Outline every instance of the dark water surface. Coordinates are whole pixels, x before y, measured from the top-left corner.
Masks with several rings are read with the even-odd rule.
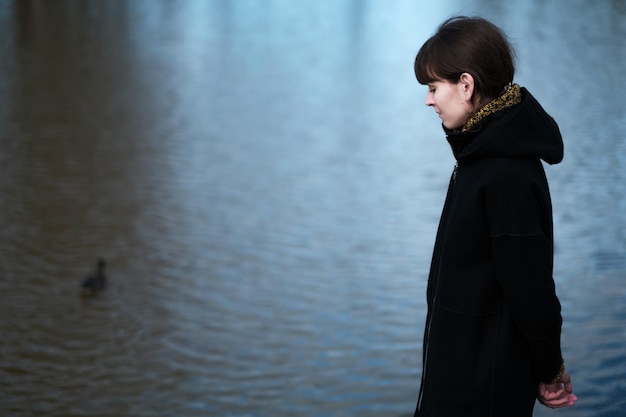
[[[626,132],[626,5],[618,1],[494,1],[203,1],[3,1],[0,9],[0,416],[411,416],[419,386],[426,278],[436,227],[453,161],[435,114],[422,104],[426,90],[415,83],[411,66],[416,51],[441,20],[455,13],[481,14],[506,28],[519,52],[518,82],[529,88],[559,123],[567,145],[565,162],[547,169],[554,200],[556,245],[555,276],[565,319],[563,347],[580,399],[576,407],[558,412],[537,408],[537,416],[626,416]],[[107,257],[109,286],[103,294],[84,301],[79,298],[79,280],[94,267],[97,256]]]

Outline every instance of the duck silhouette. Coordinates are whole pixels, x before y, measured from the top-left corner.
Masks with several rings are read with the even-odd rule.
[[[93,296],[98,295],[96,294],[106,288],[106,280],[105,271],[106,263],[104,259],[100,258],[97,263],[95,275],[89,275],[83,278],[81,285],[81,295],[86,297]]]

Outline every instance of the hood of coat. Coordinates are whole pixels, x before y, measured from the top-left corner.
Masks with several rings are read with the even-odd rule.
[[[550,164],[555,164],[561,162],[563,155],[563,142],[558,126],[552,117],[546,112],[535,98],[523,87],[521,93],[521,102],[513,107],[499,111],[485,118],[475,127],[469,131],[461,133],[454,132],[444,127],[447,139],[451,146],[455,157],[459,161],[475,159],[507,157],[516,158],[539,158]]]

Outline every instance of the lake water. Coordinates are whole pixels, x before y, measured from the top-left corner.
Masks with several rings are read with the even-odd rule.
[[[427,90],[415,82],[411,67],[416,51],[443,19],[458,13],[483,15],[505,28],[519,53],[517,81],[528,88],[560,124],[567,148],[564,163],[547,169],[553,196],[556,240],[555,277],[564,315],[563,350],[580,399],[575,407],[555,412],[538,406],[536,416],[626,417],[626,130],[626,3],[617,1],[469,1],[275,0],[1,1],[0,11],[0,416],[411,416],[419,387],[426,279],[436,226],[454,162],[435,113],[422,104]],[[80,299],[79,284],[101,255],[107,259],[108,288],[95,298]]]

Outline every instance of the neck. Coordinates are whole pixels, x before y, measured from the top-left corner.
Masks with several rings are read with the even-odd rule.
[[[472,114],[466,123],[462,128],[455,130],[458,132],[464,132],[468,131],[481,122],[486,117],[499,111],[513,106],[521,102],[521,91],[518,84],[514,84],[507,87],[502,95],[492,100],[488,99],[484,100],[479,104],[478,109],[475,113]]]

